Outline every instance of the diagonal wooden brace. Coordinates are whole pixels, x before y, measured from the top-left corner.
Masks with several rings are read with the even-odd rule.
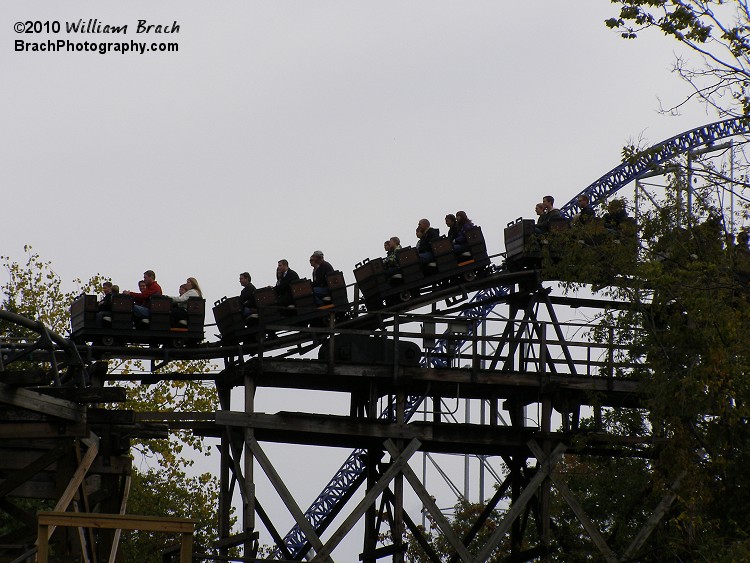
[[[256,439],[252,436],[246,436],[246,442],[256,459],[262,468],[282,500],[307,538],[310,543],[317,552],[324,546],[313,527],[306,518],[278,473],[275,469]],[[327,561],[330,559],[323,559]]]
[[[517,517],[524,511],[527,504],[532,499],[543,482],[550,474],[556,463],[558,462],[566,448],[564,444],[558,444],[548,458],[544,460],[544,456],[538,459],[540,463],[539,469],[523,491],[513,503],[507,513],[505,517],[500,523],[482,549],[474,560],[480,563],[488,560],[490,555],[497,547]],[[533,442],[529,442],[530,447]]]
[[[427,491],[413,470],[408,465],[401,471],[407,479],[429,513],[434,519],[446,539],[456,551],[463,562],[472,562],[472,557],[461,540],[455,533],[449,522],[442,513],[430,494]],[[385,443],[386,448],[391,456],[397,455],[398,451],[393,441],[389,439]]]
[[[322,550],[318,552],[312,561],[317,562],[322,561],[327,558],[330,554],[378,497],[398,474],[403,472],[403,468],[407,466],[408,461],[422,444],[416,439],[412,439],[406,447],[393,461],[387,471],[383,473],[373,487],[369,489],[365,496],[358,504],[352,512],[328,540]]]
[[[610,549],[600,532],[585,512],[575,496],[565,484],[550,471],[549,477],[552,482],[570,507],[592,540],[604,557],[609,563],[617,563],[618,559],[614,552]],[[534,455],[540,460],[544,458],[544,453],[539,445],[532,441],[528,445]]]

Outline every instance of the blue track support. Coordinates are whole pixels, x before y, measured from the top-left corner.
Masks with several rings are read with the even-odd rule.
[[[323,524],[327,525],[331,516],[338,512],[345,502],[363,480],[366,464],[366,449],[357,449],[352,452],[341,467],[306,511],[305,517],[319,533]],[[497,299],[508,294],[509,288],[500,285],[480,291],[473,296],[470,302],[479,302],[477,306],[463,310],[458,314],[459,318],[484,320],[494,307]],[[299,526],[294,526],[283,539],[285,544],[293,559],[301,557],[308,548],[308,542]],[[445,354],[449,341],[455,345],[456,340],[440,339],[422,362],[422,367],[448,367],[444,357],[436,358],[432,356]],[[410,419],[424,400],[424,396],[409,396],[406,401],[405,414],[406,422]],[[380,420],[395,420],[394,405],[388,405],[379,416]],[[473,324],[472,330],[477,325]]]
[[[620,189],[645,174],[653,171],[676,156],[700,147],[713,144],[718,140],[734,136],[750,134],[750,118],[734,118],[713,123],[696,128],[671,138],[641,152],[635,159],[624,162],[603,176],[583,190],[564,205],[560,207],[561,214],[570,219],[578,210],[577,200],[578,196],[584,194],[589,196],[592,205],[601,202]]]
[[[639,156],[616,167],[583,190],[559,209],[562,215],[570,219],[578,210],[577,201],[578,195],[587,194],[592,204],[599,203],[633,181],[679,155],[693,149],[712,144],[721,139],[750,133],[750,118],[733,118],[702,126],[673,137],[641,152]],[[321,532],[364,479],[366,450],[360,449],[352,453],[304,515],[317,531]],[[500,286],[479,291],[471,301],[483,303],[461,312],[458,317],[481,320],[487,317],[494,307],[497,298],[508,294],[509,288]],[[294,560],[302,557],[309,547],[302,531],[296,525],[283,539]],[[422,362],[423,367],[447,367],[446,352],[449,340],[442,338]],[[405,417],[407,422],[423,402],[424,396],[412,396],[407,399]],[[390,405],[381,413],[380,419],[395,419],[394,406]]]

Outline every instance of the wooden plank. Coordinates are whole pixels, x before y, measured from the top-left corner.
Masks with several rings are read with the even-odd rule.
[[[98,442],[90,444],[87,451],[73,475],[65,490],[58,501],[55,507],[54,513],[66,510],[71,501],[74,497],[84,478],[88,470],[98,453]],[[49,536],[47,536],[47,541],[55,529],[55,525],[49,525],[48,530]]]
[[[40,525],[49,526],[87,527],[102,529],[116,529],[133,531],[137,530],[170,533],[192,533],[197,522],[195,519],[170,517],[170,518],[153,516],[71,512],[50,511],[50,512],[38,512],[38,521]]]
[[[67,512],[40,512],[38,516],[37,563],[48,563],[48,548],[49,538],[57,526],[123,530],[138,530],[169,533],[179,533],[181,537],[180,563],[191,563],[192,557],[193,534],[197,520],[184,518],[166,518],[146,516],[111,514]]]
[[[41,423],[0,424],[0,438],[5,439],[18,439],[25,440],[38,438],[43,439],[47,438],[64,439],[68,440],[84,436],[86,432],[85,424],[81,423],[65,423],[61,424]]]
[[[87,412],[88,422],[91,424],[103,424],[112,425],[116,424],[123,425],[134,425],[136,420],[135,412],[131,410],[117,410],[111,409],[89,408]]]
[[[69,401],[47,396],[41,393],[20,388],[15,388],[0,382],[0,402],[12,406],[25,409],[76,422],[83,422],[85,415],[85,406]]]
[[[0,478],[23,469],[27,472],[27,478],[32,474],[25,468],[50,451],[61,447],[66,448],[71,447],[70,441],[59,441],[57,447],[49,449],[34,449],[25,451],[14,449],[0,449]],[[89,470],[89,475],[100,474],[124,475],[132,466],[132,459],[125,455],[114,455],[109,457],[98,456]],[[57,473],[57,463],[53,462],[44,472]]]
[[[131,476],[127,474],[125,480],[122,499],[119,514],[121,516],[125,515],[131,487]],[[112,546],[108,563],[115,563],[119,543],[122,529],[118,527],[115,531],[113,539]]]
[[[672,486],[669,491],[662,499],[650,516],[648,520],[636,535],[626,550],[622,557],[623,561],[632,560],[635,554],[645,542],[676,499],[677,497],[676,491],[681,481],[686,474],[684,471],[677,479]]]
[[[264,359],[263,370],[254,374],[254,380],[259,387],[292,388],[350,391],[368,383],[372,379],[378,379],[385,391],[393,378],[393,367],[346,364],[336,364],[330,371],[326,363],[307,360],[300,361],[288,359],[283,361]],[[535,392],[539,387],[538,374],[491,370],[479,370],[473,379],[470,371],[454,369],[430,369],[399,366],[397,380],[407,387],[407,393],[428,384],[432,385],[436,390],[451,389],[456,385],[462,385],[463,395],[469,393],[472,398],[484,398],[490,393],[499,393],[501,397],[508,393],[515,393],[521,390]],[[596,376],[585,376],[558,373],[550,375],[549,381],[562,391],[602,393],[600,400],[616,405],[623,401],[635,404],[643,394],[639,382],[631,379],[615,379]],[[582,362],[578,365],[594,364],[591,362]]]
[[[509,427],[467,424],[416,422],[405,424],[396,424],[383,421],[332,415],[322,415],[303,413],[280,413],[273,415],[262,413],[247,414],[234,412],[217,412],[217,425],[248,427],[258,431],[265,430],[262,440],[306,444],[352,446],[360,447],[365,439],[379,444],[386,439],[418,439],[424,444],[435,444],[440,446],[440,451],[454,451],[458,447],[465,447],[470,444],[482,445],[494,451],[500,446],[513,446],[526,449],[525,442],[534,436],[534,431],[524,432]]]
[[[126,390],[122,387],[88,387],[83,389],[72,387],[41,387],[31,389],[47,396],[54,397],[82,404],[95,403],[103,403],[122,402],[126,401]]]

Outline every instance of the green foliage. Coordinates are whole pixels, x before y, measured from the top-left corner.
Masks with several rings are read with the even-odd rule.
[[[218,407],[218,402],[214,388],[199,381],[179,380],[159,381],[153,385],[134,382],[125,383],[128,406],[138,412],[168,411],[173,412],[214,412]],[[140,441],[134,440],[134,447],[146,457],[156,461],[161,466],[171,466],[175,464],[183,467],[192,466],[194,462],[193,458],[182,455],[185,447],[194,452],[209,455],[210,451],[205,448],[203,439],[186,430],[171,432],[169,439]],[[190,374],[209,373],[212,368],[207,361],[177,361],[168,366],[172,371]],[[132,369],[132,366],[123,366],[123,369]]]
[[[633,309],[603,314],[599,331],[591,334],[595,340],[603,342],[610,326],[624,346],[622,360],[636,367],[620,376],[638,377],[648,397],[648,411],[612,411],[604,423],[608,430],[641,433],[648,428],[667,441],[652,466],[644,466],[659,494],[680,478],[676,506],[648,543],[652,555],[642,560],[697,558],[709,560],[745,560],[748,548],[748,536],[741,523],[750,521],[747,492],[750,488],[750,477],[745,470],[750,449],[750,383],[750,351],[746,343],[750,326],[750,288],[746,272],[750,256],[745,249],[726,245],[721,210],[713,205],[712,189],[693,186],[693,208],[689,213],[681,202],[678,177],[661,202],[639,215],[638,246],[639,261],[632,263],[627,284],[609,282],[601,291],[611,299],[633,303]],[[603,463],[587,462],[587,471],[608,471]],[[602,489],[588,492],[604,498],[613,494]],[[613,477],[623,470],[624,463],[610,469]],[[624,481],[637,482],[637,472]],[[616,523],[621,527],[628,522],[619,517]],[[650,500],[653,507],[658,500],[658,495]],[[604,521],[602,529],[612,533]],[[602,279],[607,271],[600,269]]]
[[[647,519],[652,508],[658,504],[661,491],[654,491],[650,479],[651,470],[644,459],[629,458],[566,456],[557,466],[555,472],[574,494],[591,520],[615,553],[623,553],[635,535]],[[561,496],[553,494],[551,507],[553,532],[551,549],[555,554],[554,561],[599,561],[600,557],[587,534],[569,506]]]
[[[142,474],[135,468],[127,513],[166,516],[185,516],[200,520],[198,541],[206,546],[217,536],[215,511],[218,504],[218,479],[208,474],[190,478],[184,470],[194,464],[193,453],[210,454],[202,440],[187,431],[172,434],[166,440],[133,440],[133,449],[153,466]],[[74,279],[77,291],[64,291],[62,281],[52,268],[51,262],[43,260],[30,246],[25,246],[26,259],[20,263],[8,257],[0,257],[9,279],[0,286],[2,308],[38,321],[63,336],[68,333],[70,324],[69,307],[73,300],[82,293],[95,293],[106,279],[100,274],[93,275],[86,283]],[[218,407],[215,389],[199,381],[165,380],[153,385],[138,383],[144,367],[141,361],[128,361],[110,365],[110,372],[117,372],[118,376],[132,377],[133,381],[118,383],[126,388],[127,408],[141,412],[159,411],[212,412]],[[169,538],[139,532],[127,535],[122,550],[126,561],[160,561],[158,551]],[[169,363],[169,370],[179,373],[196,374],[211,372],[211,365],[205,361],[181,361]],[[10,323],[0,326],[1,336],[37,339],[37,335]]]
[[[182,471],[173,467],[165,470],[150,469],[144,472],[134,472],[128,511],[135,514],[196,519],[199,523],[194,536],[195,545],[194,552],[211,553],[210,545],[219,536],[216,518],[216,505],[219,494],[218,483],[209,473],[194,477],[189,477]],[[174,535],[139,531],[123,533],[121,547],[127,561],[138,561],[142,563],[161,563],[161,552],[179,541]]]
[[[556,469],[610,547],[621,556],[665,496],[673,489],[677,498],[635,557],[639,561],[750,561],[750,471],[750,346],[750,248],[732,243],[726,231],[731,222],[717,202],[723,188],[736,189],[722,169],[694,162],[690,175],[677,169],[661,197],[654,196],[639,207],[637,228],[627,232],[612,232],[595,223],[540,237],[535,244],[544,261],[544,275],[574,292],[585,285],[607,299],[630,304],[630,308],[609,310],[597,317],[589,338],[598,344],[617,343],[617,354],[603,360],[601,375],[639,380],[647,400],[642,408],[599,408],[593,418],[581,420],[581,432],[571,446],[584,450],[590,435],[600,432],[651,440],[650,446],[617,450],[623,457],[566,456]],[[595,561],[601,559],[590,538],[564,499],[552,494],[552,561]],[[734,219],[739,223],[747,219],[747,202],[738,196]],[[460,508],[453,526],[463,530],[474,521]],[[687,208],[686,179],[691,176],[691,206]],[[530,526],[526,540],[533,544],[536,531]],[[623,157],[641,158],[633,147]],[[432,545],[441,540],[429,529]]]

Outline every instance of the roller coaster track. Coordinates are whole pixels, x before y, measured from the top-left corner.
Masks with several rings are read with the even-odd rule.
[[[647,173],[658,171],[660,166],[679,155],[699,147],[710,146],[720,139],[750,134],[750,118],[733,118],[695,128],[657,144],[620,164],[587,187],[560,208],[562,215],[569,218],[577,212],[577,199],[580,194],[588,195],[592,204],[600,202]],[[351,454],[305,513],[305,517],[318,533],[322,532],[337,515],[365,478],[366,450],[358,449]],[[478,305],[461,311],[459,317],[481,320],[488,316],[501,296],[507,295],[509,289],[504,284],[478,291],[470,301]],[[301,559],[309,551],[310,546],[299,526],[294,526],[283,539],[286,548],[292,559]],[[446,350],[448,345],[457,345],[446,338],[437,342],[431,353],[426,354],[422,367],[446,367]],[[419,407],[425,397],[419,396],[409,396],[406,403],[405,420],[409,420]],[[379,416],[384,420],[394,420],[394,405],[388,405]],[[476,325],[471,323],[468,339]]]
[[[560,208],[561,214],[570,219],[577,211],[577,199],[579,195],[588,195],[592,205],[602,201],[633,181],[650,172],[658,171],[660,166],[679,155],[702,146],[710,146],[720,139],[750,134],[750,118],[733,118],[698,127],[673,137],[642,151],[613,169],[591,184]]]
[[[41,322],[28,319],[15,313],[5,310],[0,310],[0,321],[11,323],[38,335],[36,340],[17,347],[10,346],[0,354],[0,371],[4,370],[7,365],[13,362],[29,359],[35,351],[41,351],[49,363],[51,375],[55,385],[60,386],[62,377],[71,381],[78,387],[84,387],[88,378],[85,365],[73,342],[61,336],[48,328]],[[59,360],[56,351],[61,352],[63,360]]]

